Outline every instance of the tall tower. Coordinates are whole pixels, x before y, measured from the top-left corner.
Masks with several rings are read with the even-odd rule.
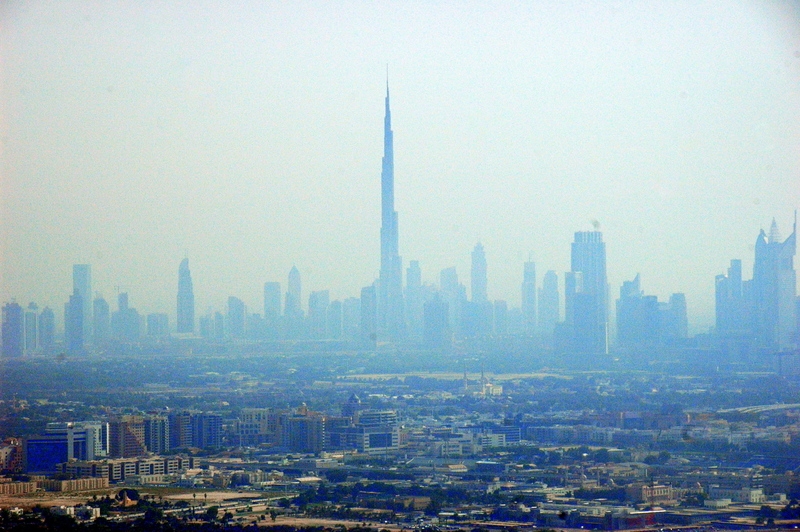
[[[294,314],[299,315],[302,313],[301,308],[301,278],[299,270],[293,264],[293,266],[289,273],[288,278],[285,307],[284,311],[287,316]]]
[[[531,261],[524,262],[523,279],[521,287],[521,308],[523,317],[525,334],[532,335],[536,332],[536,274],[535,263]]]
[[[487,287],[488,283],[487,274],[487,264],[484,249],[479,241],[474,248],[471,257],[471,300],[475,303],[484,303],[488,301],[488,294]]]
[[[73,267],[73,293],[77,293],[80,296],[82,304],[82,317],[83,321],[82,330],[82,337],[84,342],[88,342],[91,340],[93,323],[92,314],[92,299],[91,266],[88,264],[75,264]]]
[[[556,325],[560,319],[558,284],[558,277],[554,270],[548,270],[544,276],[542,286],[538,293],[538,329],[540,334],[547,338],[552,337]]]
[[[398,215],[394,208],[394,178],[393,133],[391,127],[390,103],[388,81],[387,77],[384,128],[384,153],[382,161],[381,188],[382,223],[380,232],[381,248],[381,263],[378,287],[378,335],[391,340],[399,340],[404,332],[402,281],[402,260],[399,253]]]
[[[179,269],[178,289],[177,298],[177,333],[194,333],[195,304],[192,281],[188,263],[188,258],[184,258],[180,264]]]
[[[756,241],[754,269],[752,284],[753,307],[754,311],[753,322],[754,335],[760,347],[771,349],[786,350],[795,345],[794,334],[797,326],[796,315],[796,274],[793,263],[796,250],[796,212],[792,234],[782,242],[775,219],[773,220],[768,237],[762,229]]]
[[[571,250],[571,274],[567,279],[566,304],[568,311],[568,320],[572,328],[573,346],[578,353],[595,355],[608,353],[607,331],[608,327],[608,291],[606,271],[606,251],[601,232],[597,231],[575,232]]]

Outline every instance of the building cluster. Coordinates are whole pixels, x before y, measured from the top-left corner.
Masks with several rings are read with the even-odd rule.
[[[743,277],[742,261],[738,259],[731,260],[727,273],[716,276],[716,333],[731,354],[747,355],[760,352],[788,351],[797,347],[800,330],[800,301],[796,293],[797,280],[793,262],[796,251],[796,214],[791,236],[782,241],[776,222],[773,220],[768,236],[762,229],[755,241],[755,255],[752,278],[746,281]]]
[[[473,248],[469,296],[454,267],[440,271],[438,286],[423,283],[419,261],[410,261],[403,283],[403,264],[399,244],[399,221],[394,199],[394,156],[389,93],[387,84],[381,181],[380,268],[378,278],[355,297],[331,301],[329,290],[312,291],[304,308],[300,271],[294,266],[289,273],[286,292],[275,281],[264,283],[263,312],[252,312],[239,297],[229,296],[226,312],[210,312],[197,318],[188,258],[179,263],[176,326],[171,327],[167,313],[141,314],[129,304],[128,293],[119,293],[115,312],[100,294],[93,298],[90,264],[78,264],[73,267],[73,291],[64,307],[63,341],[58,349],[70,354],[82,354],[90,347],[100,351],[112,344],[163,341],[174,332],[180,337],[199,336],[210,342],[281,341],[348,342],[351,347],[371,347],[384,342],[428,348],[448,348],[454,340],[502,337],[512,335],[534,337],[559,351],[591,356],[609,354],[609,289],[606,271],[606,248],[599,230],[576,232],[571,247],[571,268],[563,277],[564,316],[561,312],[558,275],[550,269],[538,287],[534,262],[523,263],[520,307],[511,309],[506,301],[489,299],[486,251],[480,242]],[[798,346],[798,302],[793,258],[795,253],[795,231],[782,243],[774,222],[768,236],[762,231],[757,240],[753,279],[743,281],[741,260],[732,261],[728,274],[716,277],[716,337],[730,349],[784,351]],[[638,277],[623,284],[617,304],[617,345],[623,349],[669,344],[687,336],[686,297],[675,293],[667,303],[642,293]],[[2,351],[7,358],[56,350],[57,337],[53,310],[30,303],[25,309],[13,300],[3,306]]]

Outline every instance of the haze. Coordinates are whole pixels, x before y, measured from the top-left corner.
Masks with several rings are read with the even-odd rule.
[[[800,199],[800,9],[796,2],[628,2],[432,3],[208,2],[202,3],[9,1],[0,5],[1,130],[0,298],[61,309],[72,289],[72,263],[91,263],[94,289],[111,301],[121,289],[141,311],[174,313],[178,263],[189,256],[199,312],[224,308],[227,296],[236,295],[258,310],[264,281],[280,281],[285,292],[287,272],[296,264],[303,277],[303,291],[330,289],[332,299],[354,296],[377,277],[379,265],[380,189],[384,96],[388,63],[394,135],[396,204],[403,264],[419,259],[425,282],[437,283],[440,269],[456,265],[462,282],[469,283],[469,253],[478,240],[486,247],[490,297],[519,306],[523,262],[532,257],[539,273],[568,271],[571,234],[599,223],[608,252],[608,277],[613,300],[622,281],[641,273],[644,292],[666,299],[673,291],[687,294],[690,327],[713,325],[715,275],[724,272],[731,258],[742,258],[749,279],[756,235],[775,218],[786,236]]]

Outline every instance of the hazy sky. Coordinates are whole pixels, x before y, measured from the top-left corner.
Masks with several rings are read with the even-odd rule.
[[[793,212],[800,204],[800,6],[794,2],[737,1],[687,2],[321,2],[11,1],[0,3],[0,299],[51,305],[60,316],[71,289],[71,264],[91,262],[94,288],[111,301],[123,289],[141,312],[175,312],[178,263],[188,252],[199,314],[211,307],[224,311],[227,296],[235,295],[259,312],[264,281],[285,281],[293,263],[302,273],[304,301],[310,290],[331,289],[331,299],[353,296],[377,277],[379,265],[380,180],[385,74],[389,64],[395,146],[396,203],[403,261],[420,260],[424,280],[436,284],[440,269],[455,265],[462,281],[469,287],[469,256],[478,239],[486,246],[490,297],[518,306],[524,259],[535,260],[539,282],[547,269],[557,270],[562,284],[573,233],[599,222],[607,247],[611,299],[617,299],[620,282],[641,273],[644,292],[666,298],[673,292],[686,292],[691,322],[700,326],[713,324],[714,276],[725,271],[731,258],[742,258],[749,279],[756,235],[776,217],[783,235],[790,234]]]

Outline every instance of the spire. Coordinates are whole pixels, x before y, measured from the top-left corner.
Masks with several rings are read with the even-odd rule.
[[[772,244],[773,243],[778,243],[781,239],[779,230],[775,219],[773,218],[769,233],[768,239],[768,243]]]

